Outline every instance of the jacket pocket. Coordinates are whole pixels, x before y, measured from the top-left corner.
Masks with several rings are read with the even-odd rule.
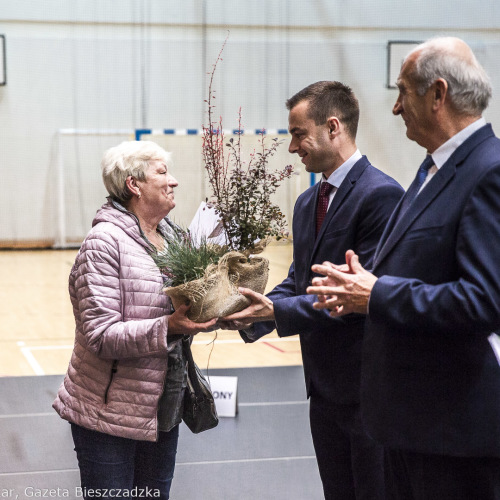
[[[443,227],[441,224],[440,226],[426,227],[421,228],[408,231],[404,237],[405,241],[412,240],[424,239],[435,238],[442,236],[443,231]]]
[[[349,228],[348,226],[345,227],[328,231],[323,235],[323,240],[327,240],[331,239],[336,238],[348,232]]]
[[[104,397],[104,404],[108,404],[108,393],[111,385],[113,381],[114,376],[117,371],[118,360],[113,360],[112,366],[111,368],[109,381],[105,390]]]

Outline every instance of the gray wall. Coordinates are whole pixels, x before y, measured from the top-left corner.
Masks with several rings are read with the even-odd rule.
[[[422,40],[438,34],[459,36],[470,44],[494,81],[494,99],[485,116],[498,128],[500,101],[497,96],[500,85],[499,45],[500,5],[496,0],[450,2],[422,0],[405,2],[357,0],[183,0],[0,0],[0,34],[6,35],[7,57],[7,85],[0,88],[0,166],[3,181],[0,185],[0,245],[37,241],[56,242],[61,227],[58,167],[64,170],[63,198],[66,214],[62,223],[70,241],[79,241],[87,232],[94,213],[106,196],[100,180],[99,162],[104,149],[132,137],[126,133],[114,135],[58,136],[58,129],[73,129],[200,128],[206,121],[204,100],[207,93],[207,76],[229,29],[230,36],[215,78],[217,114],[223,115],[224,128],[236,128],[239,106],[242,110],[244,128],[287,128],[286,98],[313,81],[336,78],[352,86],[359,98],[362,112],[357,144],[376,166],[392,175],[406,187],[425,152],[406,139],[403,121],[390,113],[398,91],[386,88],[388,40]],[[201,199],[209,194],[203,178],[199,138],[162,139],[157,140],[173,151],[176,162],[174,173],[180,182],[178,208],[172,214],[177,221],[187,225]],[[296,195],[307,186],[310,178],[302,173],[286,185],[278,200],[290,217]],[[301,165],[286,152],[287,145],[283,145],[275,166],[294,163],[301,172]]]

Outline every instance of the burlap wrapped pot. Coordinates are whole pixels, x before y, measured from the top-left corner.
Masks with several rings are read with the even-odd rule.
[[[269,268],[269,261],[265,257],[257,256],[246,257],[243,253],[232,251],[222,256],[217,265],[212,265],[207,268],[204,277],[178,286],[165,288],[164,292],[170,297],[175,308],[190,302],[191,306],[187,315],[192,321],[201,323],[216,317],[223,317],[243,309],[250,304],[250,300],[238,293],[238,287],[249,288],[259,293],[264,293],[268,278]]]

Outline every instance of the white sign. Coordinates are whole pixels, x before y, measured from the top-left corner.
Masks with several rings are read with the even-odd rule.
[[[202,201],[188,229],[196,246],[199,245],[202,239],[206,239],[208,242],[224,246],[227,241],[225,233],[223,231],[219,216],[213,207]]]
[[[202,201],[188,228],[191,235],[191,238],[197,248],[204,239],[208,243],[224,246],[229,242],[226,234],[224,231],[221,220],[214,207]],[[258,243],[258,238],[254,243]]]
[[[235,417],[237,413],[237,377],[227,376],[211,376],[208,377],[210,385],[216,406],[218,417]]]

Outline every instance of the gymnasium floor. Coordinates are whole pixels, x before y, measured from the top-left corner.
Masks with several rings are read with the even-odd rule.
[[[206,369],[209,357],[209,375],[238,376],[238,415],[234,418],[222,418],[219,427],[195,436],[182,424],[176,471],[171,496],[172,500],[315,500],[323,497],[310,435],[299,344],[297,337],[282,339],[273,334],[254,344],[244,344],[236,332],[219,331],[213,345],[214,333],[196,335],[193,353],[199,365]],[[73,319],[67,291],[67,279],[76,250],[59,251],[0,251],[0,315],[1,319],[0,338],[0,430],[4,445],[0,448],[0,495],[11,490],[11,498],[28,498],[47,489],[54,491],[53,498],[81,498],[77,489],[79,477],[68,424],[56,415],[50,407],[69,361],[73,340]],[[266,249],[265,254],[270,260],[269,288],[280,282],[286,275],[292,256],[291,244],[275,244]]]
[[[0,376],[48,375],[65,373],[72,349],[74,337],[74,321],[67,289],[68,276],[76,254],[76,250],[41,250],[37,251],[0,251],[0,315],[2,319],[0,329]],[[206,367],[210,353],[210,368],[228,368],[270,366],[284,366],[301,364],[300,348],[298,338],[294,337],[280,339],[274,333],[256,344],[245,345],[237,332],[219,331],[212,350],[212,342],[216,333],[199,334],[195,337],[193,350],[195,359],[200,366]],[[288,243],[276,243],[267,247],[264,254],[270,260],[270,274],[267,289],[271,289],[286,277],[292,257],[292,245]]]

